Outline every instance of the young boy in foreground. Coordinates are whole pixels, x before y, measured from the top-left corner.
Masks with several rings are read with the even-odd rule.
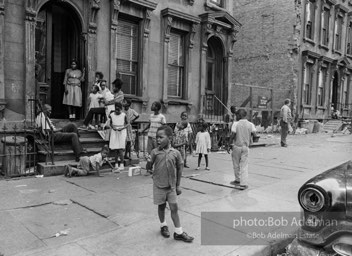
[[[173,132],[169,126],[164,125],[158,128],[156,136],[157,147],[151,151],[150,159],[147,163],[147,168],[151,169],[154,164],[153,181],[153,196],[154,204],[158,205],[158,213],[161,229],[161,235],[168,238],[170,235],[165,218],[165,214],[166,202],[168,202],[171,213],[171,217],[175,226],[174,239],[186,242],[192,242],[194,238],[188,235],[182,229],[178,213],[177,195],[181,194],[180,183],[183,167],[183,161],[180,152],[171,147],[171,143]]]

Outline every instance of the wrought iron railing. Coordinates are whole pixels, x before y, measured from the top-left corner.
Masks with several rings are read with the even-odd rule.
[[[36,125],[36,118],[38,114],[43,113],[45,117],[45,122],[50,125],[50,121],[49,118],[46,114],[42,105],[41,101],[36,99],[29,99],[29,102],[31,102],[30,107],[30,121],[32,129],[35,131],[36,137],[35,141],[38,148],[45,151],[46,157],[46,165],[48,162],[48,157],[50,160],[52,165],[54,165],[54,139],[53,135],[54,131],[52,126],[48,125],[45,127],[49,129],[42,129]]]
[[[202,97],[203,105],[204,107],[202,116],[205,121],[210,122],[224,122],[225,116],[226,114],[230,114],[231,112],[223,102],[214,94],[207,94],[203,96]]]
[[[2,125],[0,129],[1,145],[1,152],[0,156],[1,162],[1,174],[7,177],[14,177],[32,175],[37,174],[37,156],[35,139],[35,135],[33,131],[25,120],[20,123],[15,123],[7,122],[3,120]]]

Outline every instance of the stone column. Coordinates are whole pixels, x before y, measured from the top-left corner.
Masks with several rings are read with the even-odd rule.
[[[226,58],[225,56],[225,64],[224,66],[226,75],[224,79],[225,79],[224,83],[226,84],[228,90],[227,95],[227,107],[230,108],[231,103],[231,99],[228,98],[231,96],[231,83],[232,79],[233,61],[233,53],[234,45],[237,40],[236,37],[239,31],[239,27],[234,27],[231,32],[232,33],[228,35],[228,40],[227,38],[228,44],[228,53]]]
[[[202,32],[201,47],[200,76],[200,81],[199,85],[200,91],[199,114],[199,117],[203,117],[204,113],[205,103],[204,105],[205,96],[206,88],[205,90],[206,82],[206,78],[207,72],[206,68],[207,62],[207,54],[208,46],[207,42],[209,37],[209,33],[210,35],[212,31],[212,24],[210,23],[203,23],[202,26]]]
[[[147,93],[146,87],[147,88],[148,88],[149,76],[148,77],[149,71],[149,44],[150,38],[149,40],[150,30],[150,16],[151,10],[147,9],[145,12],[143,27],[143,40],[142,51],[141,51],[143,55],[142,58],[142,64],[143,66],[141,70],[141,75],[142,81],[140,89],[139,95],[142,96],[142,105],[143,111],[147,111],[148,100]]]
[[[25,54],[24,58],[25,68],[25,77],[24,81],[25,91],[24,103],[25,109],[25,118],[30,120],[31,115],[30,111],[31,111],[30,103],[28,100],[31,98],[35,98],[35,38],[35,25],[36,11],[37,0],[27,0],[25,8]]]
[[[83,36],[82,40],[87,40],[87,58],[88,68],[87,72],[88,76],[88,86],[87,90],[89,93],[91,85],[94,84],[95,78],[95,73],[97,69],[97,37],[96,33],[97,27],[96,18],[97,20],[97,14],[100,9],[100,0],[91,0],[90,2],[89,23],[88,32],[87,36]]]
[[[188,49],[188,51],[186,55],[186,62],[188,66],[188,72],[186,73],[187,87],[186,92],[187,90],[187,95],[185,95],[185,99],[190,103],[187,105],[188,109],[190,109],[192,105],[189,100],[191,99],[191,92],[190,87],[192,86],[193,82],[192,76],[193,58],[192,58],[194,42],[194,37],[199,23],[192,23],[189,36]]]
[[[116,77],[116,49],[116,33],[118,21],[118,17],[120,9],[121,1],[119,0],[112,0],[111,3],[111,12],[110,41],[110,84]]]
[[[5,93],[4,74],[4,26],[4,19],[5,7],[4,0],[0,0],[0,113],[3,113],[4,110],[6,105],[5,97]],[[0,117],[4,117],[2,116],[4,115],[0,116]]]
[[[164,22],[165,30],[164,28],[165,34],[164,33],[163,58],[163,68],[164,68],[163,72],[163,76],[162,81],[163,85],[162,98],[164,102],[165,107],[167,107],[167,95],[168,75],[168,53],[170,38],[170,33],[173,21],[173,18],[169,16],[165,18],[164,17]]]

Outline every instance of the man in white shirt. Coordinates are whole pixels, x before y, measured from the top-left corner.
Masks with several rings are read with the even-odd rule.
[[[84,150],[79,140],[78,130],[75,124],[71,123],[67,125],[60,130],[55,127],[49,117],[51,113],[52,109],[50,105],[46,104],[43,107],[43,111],[38,114],[36,118],[36,126],[41,129],[44,136],[51,130],[53,131],[53,135],[54,143],[66,143],[64,142],[70,143],[75,154],[76,161],[79,161],[79,157]]]
[[[291,102],[290,99],[286,99],[284,102],[284,104],[281,108],[280,115],[281,121],[280,119],[281,133],[281,146],[283,147],[287,147],[286,139],[289,131],[289,125],[292,119],[292,116],[290,106]]]
[[[235,121],[232,126],[231,129],[232,134],[230,138],[230,143],[234,142],[232,149],[232,157],[235,179],[234,181],[230,182],[230,184],[235,185],[236,189],[244,190],[248,188],[248,164],[249,146],[252,140],[252,135],[255,135],[256,130],[254,124],[250,122],[246,119],[247,112],[243,109],[238,109],[236,116],[239,121]]]

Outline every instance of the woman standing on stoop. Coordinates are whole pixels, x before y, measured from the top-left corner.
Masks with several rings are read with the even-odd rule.
[[[65,77],[63,83],[65,87],[65,91],[63,99],[63,104],[68,106],[69,118],[70,122],[76,119],[76,108],[82,106],[82,97],[81,82],[85,81],[84,80],[84,77],[85,69],[82,71],[78,69],[78,65],[77,61],[75,59],[71,60],[71,68],[67,69],[65,73]]]

